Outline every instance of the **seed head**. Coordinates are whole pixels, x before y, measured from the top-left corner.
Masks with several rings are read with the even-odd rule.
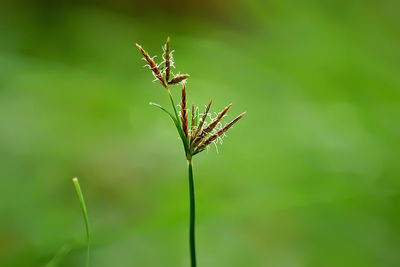
[[[144,57],[144,59],[158,81],[167,89],[173,108],[174,113],[170,113],[167,109],[154,103],[153,105],[160,108],[164,111],[171,117],[175,124],[183,142],[187,159],[191,160],[193,156],[202,151],[212,142],[216,145],[217,140],[221,143],[226,131],[232,127],[237,121],[243,117],[245,113],[241,114],[223,127],[221,121],[232,105],[225,107],[211,122],[206,123],[207,117],[211,117],[209,112],[212,102],[212,98],[206,107],[204,113],[200,116],[198,108],[192,105],[191,114],[191,121],[188,120],[188,110],[186,96],[186,81],[189,76],[188,74],[183,74],[173,75],[171,68],[174,68],[173,54],[174,50],[170,50],[170,38],[168,37],[163,48],[163,61],[158,65],[140,45],[135,44]],[[180,110],[178,114],[173,97],[169,89],[169,85],[179,84],[178,83],[182,84],[181,102],[179,106]]]
[[[168,36],[165,46],[164,56],[165,64],[165,79],[168,83],[169,80],[170,74],[170,68],[171,64],[170,57],[170,51],[169,47],[170,39]]]
[[[203,150],[206,147],[212,142],[217,139],[217,138],[223,134],[233,125],[247,113],[245,112],[244,112],[238,116],[230,122],[226,124],[226,125],[211,136],[200,145],[198,147],[196,150],[199,151]]]
[[[188,115],[187,111],[186,94],[186,86],[184,83],[182,89],[181,109],[181,113],[182,129],[184,133],[187,140],[188,140]]]
[[[196,146],[200,142],[202,137],[200,135],[201,131],[202,133],[202,128],[204,123],[206,119],[210,108],[212,103],[212,98],[211,98],[209,103],[206,108],[200,121],[198,126],[197,127],[196,131],[192,138],[191,147],[192,148]]]
[[[189,77],[191,76],[187,74],[183,74],[181,75],[177,75],[172,78],[172,79],[167,83],[171,85],[179,83],[184,81]]]
[[[139,50],[143,55],[145,60],[148,64],[149,67],[152,71],[154,75],[160,82],[165,88],[167,88],[167,84],[160,71],[159,68],[152,58],[149,55],[139,44],[136,44],[136,45]]]
[[[216,118],[208,125],[207,126],[203,131],[206,133],[208,133],[212,131],[215,127],[221,120],[227,112],[231,106],[233,104],[229,104],[228,106],[224,108],[224,110],[220,112]]]
[[[207,105],[205,110],[203,114],[201,120],[200,118],[199,125],[197,127],[196,131],[193,137],[197,137],[197,136],[200,132],[202,129],[204,123],[207,117],[210,107],[212,103],[212,98],[211,98],[208,105]]]
[[[193,142],[193,147],[195,147],[203,141],[207,136],[218,124],[227,112],[231,106],[231,104],[230,104],[221,111],[216,118],[205,127],[196,138]]]
[[[190,137],[192,138],[194,133],[195,121],[195,116],[196,116],[195,112],[195,108],[193,104],[192,103],[191,116],[191,122]]]

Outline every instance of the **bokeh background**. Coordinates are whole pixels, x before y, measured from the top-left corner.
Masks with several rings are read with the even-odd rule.
[[[176,72],[189,73],[188,90],[190,102],[202,107],[213,97],[213,111],[218,111],[229,103],[234,103],[228,119],[246,110],[248,114],[229,133],[218,153],[213,149],[196,157],[194,164],[197,195],[197,245],[199,266],[210,267],[270,266],[274,267],[329,266],[400,266],[400,73],[400,22],[398,1],[346,0],[332,1],[241,0],[165,1],[9,1],[2,1],[0,15],[0,266],[44,266],[59,252],[59,266],[83,266],[85,261],[85,233],[80,207],[71,182],[73,176],[79,177],[86,198],[93,231],[91,266],[189,266],[187,170],[182,148],[173,125],[164,113],[148,105],[151,100],[169,107],[167,94],[147,70],[135,46],[136,41],[160,60],[161,46],[169,35],[175,52]],[[180,89],[176,87],[173,92],[178,98]]]

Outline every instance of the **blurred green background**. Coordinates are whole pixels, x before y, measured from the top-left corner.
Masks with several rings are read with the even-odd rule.
[[[85,259],[85,232],[79,204],[71,182],[72,176],[78,176],[86,198],[93,230],[92,266],[189,266],[187,172],[183,149],[172,124],[165,114],[147,104],[153,101],[169,107],[167,94],[147,70],[134,44],[139,42],[152,55],[161,54],[161,46],[170,35],[178,71],[191,74],[187,88],[190,102],[202,107],[213,96],[213,111],[218,111],[229,103],[233,103],[228,120],[244,110],[248,114],[230,131],[218,155],[213,149],[195,158],[194,166],[197,196],[197,245],[199,266],[208,267],[264,266],[281,267],[314,266],[400,266],[400,123],[400,22],[398,1],[316,1],[243,0],[167,1],[1,1],[0,14],[0,266],[43,266],[62,248],[69,252],[58,266],[83,266]],[[172,92],[179,98],[179,86]]]

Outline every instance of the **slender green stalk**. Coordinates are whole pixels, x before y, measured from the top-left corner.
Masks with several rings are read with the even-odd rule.
[[[184,146],[186,157],[188,162],[189,182],[189,187],[190,209],[190,218],[189,237],[190,255],[191,263],[191,267],[196,267],[196,260],[195,237],[195,198],[194,181],[193,177],[192,158],[192,154],[190,150],[188,141],[183,132],[175,105],[173,98],[168,88],[169,99],[170,97],[171,104],[173,108],[176,119],[174,121],[176,125],[179,134],[182,140]]]
[[[200,121],[193,104],[192,107],[192,118],[189,131],[189,124],[187,116],[186,85],[185,86],[186,79],[189,78],[189,74],[177,75],[170,79],[171,71],[170,67],[173,66],[173,62],[172,53],[169,46],[170,42],[169,36],[164,47],[163,64],[158,65],[152,58],[140,45],[135,44],[144,57],[148,67],[166,90],[168,94],[173,109],[173,113],[158,104],[150,103],[152,105],[159,108],[168,114],[173,121],[183,144],[186,158],[188,162],[189,184],[190,210],[190,218],[189,237],[190,251],[191,267],[196,267],[195,232],[195,194],[192,163],[192,157],[197,154],[205,150],[207,146],[223,137],[225,132],[242,117],[245,113],[241,114],[224,126],[219,126],[223,117],[227,112],[231,105],[227,106],[219,115],[210,122],[205,124],[206,119],[209,115],[209,110],[212,100],[209,103]],[[168,85],[178,84],[180,83],[183,85],[182,90],[181,113],[178,114],[174,100]]]
[[[172,95],[169,90],[168,88],[169,99],[170,97],[171,104],[173,108],[176,119],[179,120],[179,117],[176,109],[174,100],[173,99]]]
[[[79,199],[83,215],[85,223],[86,230],[87,246],[87,250],[86,267],[89,267],[90,255],[90,231],[89,222],[88,218],[86,205],[84,199],[80,185],[78,180],[76,177],[72,179],[73,182],[75,187],[76,193]]]
[[[195,238],[195,194],[194,183],[193,174],[192,161],[190,158],[188,161],[189,183],[189,187],[190,209],[190,218],[189,241],[190,247],[191,265],[192,267],[196,267],[196,259]]]
[[[182,140],[185,152],[187,158],[191,157],[191,154],[188,142],[184,134],[180,123],[179,116],[176,109],[175,103],[169,89],[167,88],[168,92],[171,103],[172,106],[174,111],[175,117],[174,123],[175,123],[177,129],[181,139]]]

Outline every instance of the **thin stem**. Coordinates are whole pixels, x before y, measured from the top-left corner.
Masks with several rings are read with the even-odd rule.
[[[169,97],[174,111],[175,119],[174,121],[176,125],[179,134],[182,140],[184,147],[186,156],[188,161],[189,183],[190,210],[190,220],[189,239],[190,251],[191,267],[196,267],[196,261],[195,238],[195,195],[194,184],[192,164],[192,155],[190,150],[188,141],[185,136],[181,127],[179,118],[173,98],[168,87],[166,87],[168,92]]]
[[[90,251],[90,232],[89,223],[86,206],[79,182],[77,178],[76,177],[72,179],[73,182],[75,187],[76,193],[79,199],[83,215],[85,223],[86,230],[87,246],[87,250],[86,267],[89,267]]]
[[[194,181],[193,176],[192,161],[190,158],[188,161],[189,182],[189,186],[190,208],[190,222],[189,237],[190,251],[191,263],[191,267],[196,267],[196,260],[195,239],[195,196]]]
[[[172,96],[171,92],[167,84],[166,87],[169,97],[171,104],[173,108],[176,120],[179,121],[179,117],[176,109],[175,103]]]
[[[168,94],[173,108],[176,119],[179,120],[179,118],[176,108],[174,101],[172,97],[172,95],[169,90],[168,88]]]
[[[173,108],[175,117],[174,123],[175,123],[177,129],[181,139],[182,140],[186,156],[188,159],[190,156],[190,150],[189,146],[188,141],[185,136],[182,129],[180,122],[179,116],[177,112],[175,104],[171,93],[168,87],[166,87],[167,89],[171,104]]]

